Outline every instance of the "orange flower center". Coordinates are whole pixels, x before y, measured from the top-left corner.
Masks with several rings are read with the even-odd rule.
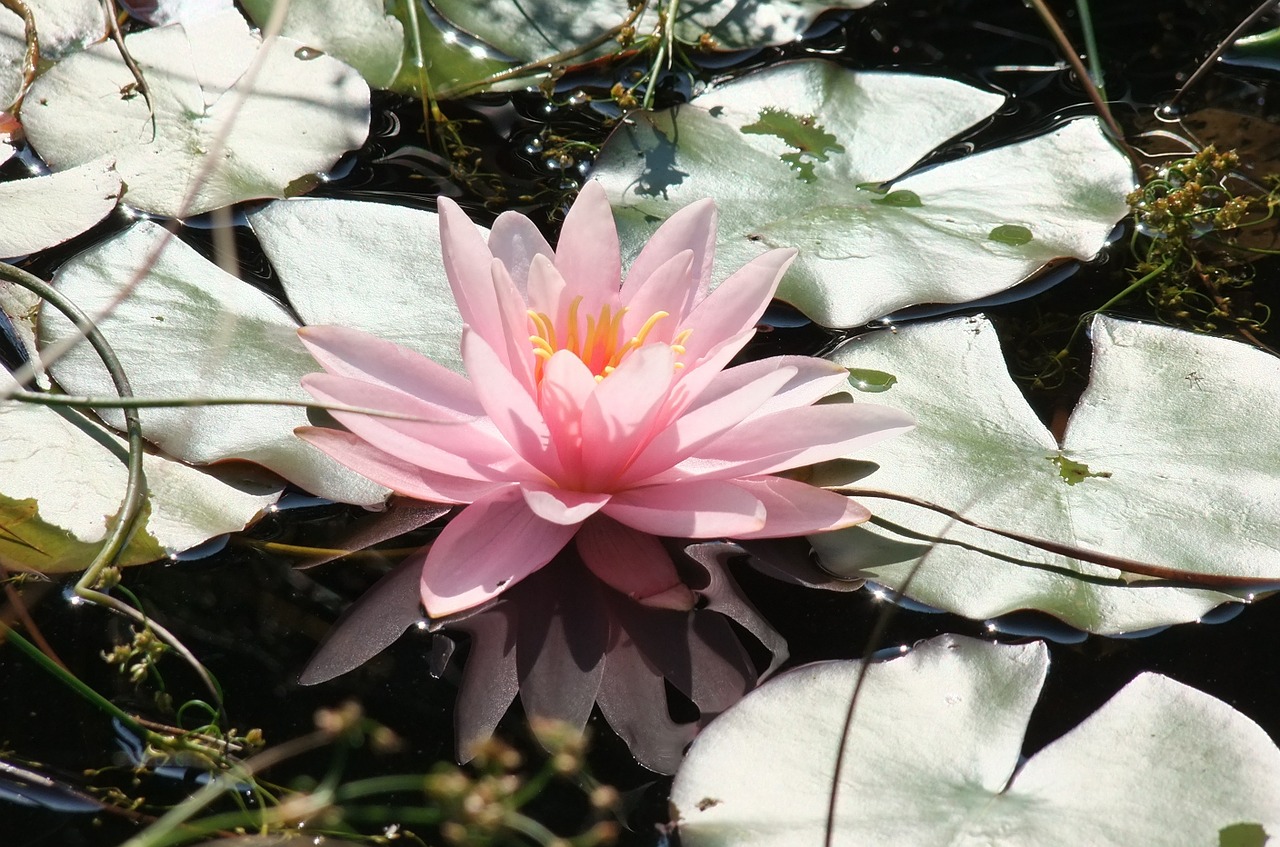
[[[609,304],[604,305],[598,315],[587,315],[580,319],[579,310],[583,297],[577,296],[570,304],[566,321],[558,333],[555,323],[548,315],[531,310],[527,313],[533,326],[534,333],[529,337],[537,360],[536,377],[541,382],[544,363],[560,350],[566,350],[577,356],[600,381],[617,368],[629,353],[645,344],[648,336],[660,321],[671,316],[665,311],[657,311],[644,322],[634,335],[625,338],[623,328],[627,307],[614,312]],[[685,353],[684,343],[692,330],[686,329],[676,335],[669,346],[678,355]],[[676,362],[675,366],[678,370],[684,363]]]

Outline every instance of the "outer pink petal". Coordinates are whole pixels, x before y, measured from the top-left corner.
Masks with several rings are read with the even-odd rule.
[[[551,432],[552,440],[566,475],[564,483],[581,484],[583,467],[582,450],[582,411],[597,386],[594,376],[577,355],[565,350],[559,350],[544,364],[539,396],[539,406]]]
[[[617,368],[598,384],[584,406],[582,416],[582,444],[584,488],[606,490],[631,459],[655,434],[654,425],[663,411],[666,398],[674,380],[674,353],[666,344],[650,344],[632,353]]]
[[[460,418],[474,418],[484,414],[474,389],[466,378],[407,348],[357,330],[336,326],[320,326],[300,327],[298,334],[302,343],[328,373],[383,385],[401,390]]]
[[[674,256],[685,250],[692,250],[691,278],[696,285],[690,292],[690,297],[679,316],[687,315],[692,306],[706,296],[710,283],[715,247],[718,212],[713,201],[704,199],[683,207],[668,218],[651,237],[631,266],[623,290],[624,303],[634,296],[634,292],[661,266]]]
[[[598,182],[588,181],[584,185],[566,217],[557,246],[555,264],[574,295],[583,295],[587,313],[593,313],[617,296],[621,282],[621,268],[618,238],[611,207],[604,189]]]
[[[559,479],[564,471],[552,447],[549,429],[535,401],[505,366],[494,351],[478,333],[464,327],[461,349],[463,359],[479,398],[493,423],[518,455],[553,479]]]
[[[793,248],[772,250],[757,257],[732,275],[706,297],[691,313],[684,326],[692,330],[685,344],[687,362],[695,363],[722,342],[754,326],[770,302],[784,273],[797,253]]]
[[[623,328],[628,337],[635,335],[650,317],[660,311],[665,311],[670,315],[657,322],[647,337],[651,341],[672,342],[692,303],[693,296],[697,286],[697,278],[691,278],[690,273],[693,251],[684,250],[669,259],[632,290],[630,300],[625,291],[621,302],[628,310],[624,317]]]
[[[688,538],[713,538],[739,535],[760,530],[765,524],[765,510],[760,501],[744,489],[729,482],[717,480],[696,480],[672,484],[648,486],[617,492],[601,512],[637,530],[655,535]]]
[[[483,237],[477,227],[451,199],[441,196],[438,200],[439,223],[444,268],[463,322],[478,332],[493,345],[498,345],[502,336],[502,329],[498,306],[494,296],[491,267],[493,257]]]
[[[574,538],[583,562],[601,580],[616,590],[646,605],[684,611],[691,609],[696,601],[695,595],[681,580],[667,551],[654,536],[634,530],[602,515],[596,515],[585,522]]]
[[[488,246],[493,256],[504,263],[518,292],[527,301],[527,289],[530,264],[534,256],[541,254],[550,259],[554,259],[554,252],[537,227],[530,219],[519,213],[508,211],[499,215],[491,228]]]
[[[771,398],[777,390],[789,381],[796,371],[791,366],[760,374],[752,381],[739,386],[727,386],[732,389],[704,403],[705,395],[699,398],[699,404],[663,428],[643,450],[621,478],[624,485],[636,485],[649,477],[669,469],[738,424]]]
[[[787,410],[741,424],[674,468],[671,478],[688,478],[719,479],[767,474],[841,457],[883,439],[909,430],[915,426],[914,418],[899,410],[867,403],[848,403],[816,406]],[[659,479],[670,478],[664,473]]]
[[[472,502],[506,483],[462,478],[434,472],[392,456],[352,433],[334,429],[314,427],[300,427],[294,430],[296,435],[321,450],[346,467],[402,495],[431,502],[460,504]]]
[[[515,453],[484,418],[463,422],[441,421],[435,408],[407,394],[375,384],[324,374],[310,374],[302,379],[302,386],[319,401],[375,409],[400,415],[417,416],[422,420],[405,420],[338,411],[330,413],[353,432],[376,447],[403,460],[440,473],[475,479],[498,480],[527,477],[533,471]]]
[[[517,485],[512,485],[489,493],[466,508],[447,525],[432,546],[424,563],[421,586],[423,604],[431,617],[438,618],[470,608],[490,599],[548,563],[571,539],[577,527],[552,523],[537,517],[528,507]]]
[[[521,487],[526,503],[536,516],[553,523],[577,526],[600,510],[609,500],[611,495],[605,493],[583,492],[525,483]]]
[[[770,399],[745,419],[750,420],[787,409],[808,406],[848,381],[848,370],[833,362],[809,356],[779,356],[739,365],[721,372],[691,407],[691,411],[723,394],[764,374],[789,368],[794,374]]]
[[[757,531],[736,536],[741,539],[752,539],[790,537],[846,528],[865,521],[872,516],[866,508],[849,497],[793,480],[777,477],[764,477],[747,480],[739,480],[734,483],[744,488],[765,505],[765,526]]]

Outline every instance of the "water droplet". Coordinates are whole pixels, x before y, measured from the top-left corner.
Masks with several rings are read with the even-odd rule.
[[[524,146],[525,153],[532,154],[540,153],[543,149],[543,144],[541,138],[535,137]]]
[[[1183,117],[1184,113],[1183,109],[1179,106],[1175,104],[1165,104],[1160,106],[1156,109],[1154,114],[1157,120],[1168,123],[1176,123]]]
[[[304,61],[312,60],[324,55],[323,52],[306,46],[299,48],[294,52],[295,58]]]
[[[944,701],[951,706],[955,706],[961,703],[963,699],[960,695],[954,694],[948,694],[944,696]]]
[[[590,98],[586,92],[580,90],[573,93],[569,98],[568,102],[570,106],[578,107],[584,105],[590,101]]]

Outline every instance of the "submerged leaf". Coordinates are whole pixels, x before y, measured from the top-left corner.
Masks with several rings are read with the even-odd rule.
[[[918,429],[850,457],[879,465],[876,473],[851,485],[931,502],[988,526],[1195,574],[1275,578],[1280,585],[1280,556],[1269,541],[1280,531],[1280,417],[1270,412],[1280,401],[1280,361],[1247,345],[1164,327],[1099,317],[1092,324],[1094,359],[1089,385],[1072,414],[1061,445],[1039,420],[1008,373],[993,326],[982,318],[961,318],[862,336],[833,355],[849,367],[892,368],[899,382],[876,400],[914,413]],[[825,567],[843,575],[875,580],[926,604],[980,619],[1026,608],[1042,610],[1091,633],[1121,633],[1192,620],[1232,597],[1219,592],[1127,579],[1119,571],[1058,555],[955,523],[945,515],[889,499],[863,498],[875,516],[871,524],[811,538]]]
[[[692,200],[711,196],[720,207],[719,261],[736,266],[774,247],[798,247],[800,252],[777,293],[824,326],[856,326],[912,304],[966,302],[1010,288],[1054,258],[1094,256],[1128,208],[1125,197],[1134,184],[1129,164],[1092,118],[1072,121],[1043,136],[977,153],[901,177],[932,149],[996,112],[1004,97],[947,79],[883,72],[855,72],[818,60],[782,65],[733,81],[667,111],[637,114],[606,141],[593,174],[610,192],[626,249],[635,251],[661,221]],[[764,119],[780,103],[788,110]]]
[[[1000,646],[960,636],[943,636],[919,645],[905,656],[868,666],[847,739],[838,783],[833,772],[844,722],[861,662],[826,662],[796,669],[764,685],[704,730],[693,744],[671,790],[682,843],[694,847],[810,847],[824,842],[829,798],[836,791],[834,843],[926,847],[973,843],[1002,847],[1055,847],[1066,844],[1172,846],[1218,843],[1219,831],[1241,821],[1280,821],[1280,752],[1257,725],[1224,703],[1161,675],[1141,674],[1080,725],[1022,763],[1020,756],[1025,728],[1049,665],[1044,643]]]

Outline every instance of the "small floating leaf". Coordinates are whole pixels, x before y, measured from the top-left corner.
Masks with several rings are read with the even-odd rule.
[[[1011,246],[1022,246],[1032,241],[1034,236],[1031,230],[1025,226],[1010,224],[1005,224],[994,227],[988,235],[987,239]]]
[[[1106,471],[1092,472],[1086,464],[1074,461],[1063,455],[1048,457],[1058,468],[1060,477],[1069,485],[1075,485],[1087,478],[1109,478],[1112,474]]]
[[[740,128],[743,134],[773,135],[782,140],[787,146],[795,148],[795,152],[783,154],[779,158],[797,172],[798,179],[812,184],[816,179],[813,168],[815,161],[828,162],[830,153],[843,153],[845,148],[837,142],[836,136],[826,131],[813,115],[796,115],[781,109],[767,107],[760,110],[758,121]]]
[[[1236,823],[1219,830],[1219,847],[1263,847],[1270,838],[1262,824],[1252,823]]]
[[[859,391],[867,393],[877,393],[889,390],[897,381],[896,376],[887,372],[869,369],[848,368],[850,384]]]
[[[873,203],[900,208],[915,208],[922,207],[923,204],[918,194],[912,191],[900,189],[890,192],[882,197],[870,200]]]

